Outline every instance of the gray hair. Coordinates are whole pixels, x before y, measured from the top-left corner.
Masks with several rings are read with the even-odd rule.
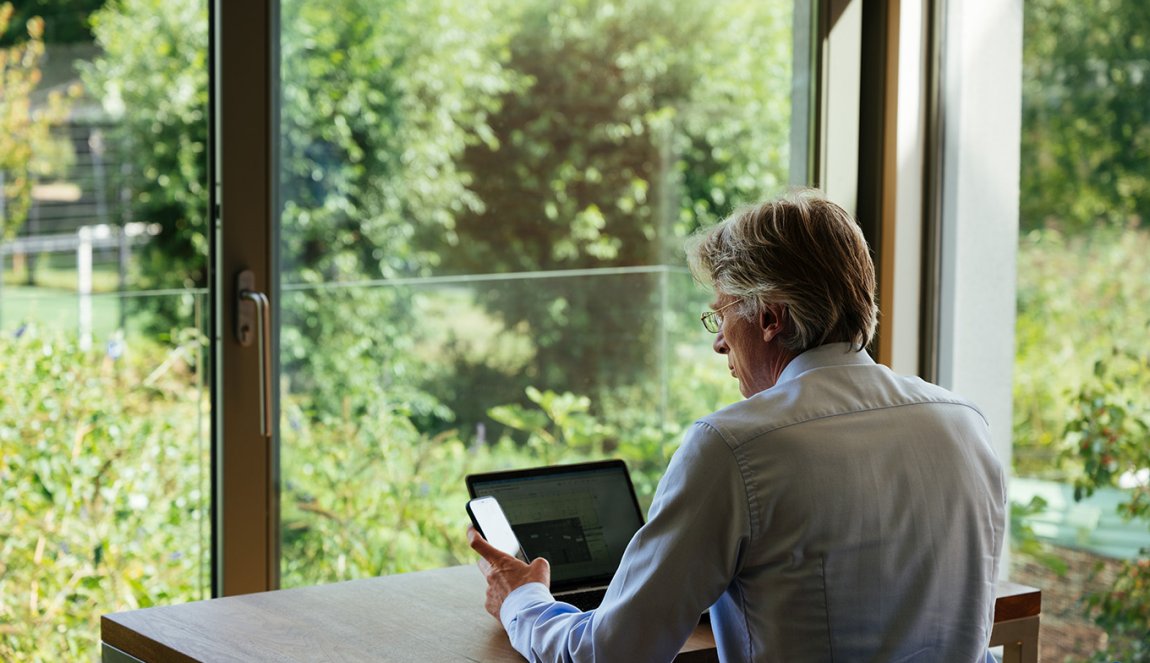
[[[789,321],[782,336],[783,347],[797,354],[829,342],[848,342],[860,352],[871,342],[877,322],[876,283],[873,261],[861,229],[847,212],[815,190],[799,190],[779,199],[743,207],[719,223],[696,233],[687,243],[688,264],[696,279],[741,302],[731,308],[745,319],[757,318],[768,303],[784,305]]]

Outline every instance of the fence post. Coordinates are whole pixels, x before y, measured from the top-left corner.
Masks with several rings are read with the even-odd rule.
[[[78,230],[78,241],[76,258],[77,270],[77,287],[79,311],[78,320],[79,345],[82,350],[87,350],[91,348],[92,336],[92,304],[91,300],[92,284],[92,228],[88,226],[81,226]]]

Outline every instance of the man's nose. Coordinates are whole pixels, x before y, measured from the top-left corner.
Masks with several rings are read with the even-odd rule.
[[[724,355],[729,353],[730,349],[725,340],[725,337],[721,329],[716,335],[713,347],[714,352]]]

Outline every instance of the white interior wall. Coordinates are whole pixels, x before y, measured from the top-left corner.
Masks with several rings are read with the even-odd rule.
[[[1016,293],[1016,251],[1018,231],[1022,44],[1022,0],[949,0],[944,21],[941,111],[943,115],[942,252],[939,383],[976,402],[990,420],[996,452],[1008,468],[1011,460],[1012,407],[1012,379]]]

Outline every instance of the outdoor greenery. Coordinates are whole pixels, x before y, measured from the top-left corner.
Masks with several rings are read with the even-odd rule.
[[[1145,399],[1150,390],[1150,354],[1144,341],[1150,329],[1150,318],[1142,318],[1145,324],[1139,342],[1115,350],[1095,362],[1092,374],[1073,395],[1072,417],[1066,429],[1071,456],[1082,465],[1075,479],[1075,496],[1088,495],[1100,487],[1121,485],[1129,490],[1127,498],[1119,507],[1124,518],[1141,521],[1150,528],[1150,406]],[[1111,636],[1111,645],[1105,654],[1095,658],[1099,661],[1121,660],[1136,663],[1150,661],[1150,558],[1144,549],[1142,558],[1124,562],[1112,587],[1085,597],[1093,619]]]
[[[23,33],[25,38],[13,46],[0,46],[0,242],[13,237],[26,218],[31,199],[32,181],[60,174],[68,164],[70,156],[69,146],[51,135],[50,129],[66,116],[68,95],[55,91],[49,95],[44,103],[34,107],[31,98],[41,78],[41,61],[44,55],[44,19],[37,17],[26,17],[24,21],[14,20],[15,9],[10,1],[0,4],[0,36],[10,30]]]
[[[27,21],[38,18],[45,21],[45,40],[54,44],[85,42],[91,40],[91,33],[86,21],[88,14],[103,5],[106,0],[22,0],[17,3],[11,26],[0,26],[0,47],[23,43],[27,37],[21,28]]]
[[[1014,396],[1015,471],[1019,474],[1074,482],[1077,496],[1087,495],[1099,487],[1120,485],[1131,492],[1122,515],[1150,525],[1150,511],[1147,507],[1150,466],[1150,354],[1145,343],[1150,331],[1150,230],[1108,230],[1069,239],[1056,230],[1034,231],[1023,238],[1018,255],[1019,285]],[[1099,661],[1145,662],[1150,652],[1140,649],[1150,636],[1150,562],[1144,557],[1126,562],[1115,586],[1084,596],[1087,612],[1110,636],[1110,651],[1099,654]],[[1064,571],[1065,565],[1023,535],[1020,552],[1031,555],[1055,569]]]
[[[19,336],[0,336],[0,471],[6,508],[0,516],[0,658],[7,660],[79,659],[95,654],[99,613],[206,597],[207,587],[207,392],[197,372],[204,339],[192,329],[180,334],[181,343],[164,349],[145,341],[130,344],[122,353],[81,352],[70,339],[28,327]],[[640,492],[648,502],[662,467],[652,460],[652,444],[669,455],[681,434],[681,425],[664,422],[647,412],[645,424],[604,422],[588,416],[589,400],[578,395],[531,391],[533,407],[507,406],[492,415],[529,436],[523,445],[508,436],[490,445],[463,441],[455,430],[430,436],[417,430],[402,402],[377,400],[377,407],[358,418],[326,417],[300,432],[284,473],[296,484],[288,487],[285,545],[294,549],[285,558],[285,583],[311,583],[436,567],[471,560],[463,535],[464,474],[493,468],[600,458],[606,452],[630,460]],[[701,411],[718,405],[703,394],[729,399],[732,391],[722,371],[710,371],[710,391],[702,372],[683,376],[677,389]],[[285,428],[303,416],[299,401],[289,398],[284,407]]]
[[[615,456],[626,459],[645,503],[690,420],[740,397],[695,317],[707,298],[681,269],[681,238],[742,202],[775,191],[787,180],[792,2],[639,0],[614,4],[587,0],[286,0],[282,3],[281,146],[283,580],[289,586],[465,563],[463,475],[476,471]],[[201,0],[116,0],[80,22],[73,17],[102,3],[73,0],[63,35],[90,28],[102,54],[83,68],[83,84],[118,126],[110,137],[133,168],[132,218],[161,225],[162,233],[135,256],[134,289],[182,288],[188,296],[131,298],[128,332],[89,352],[28,319],[0,341],[0,660],[51,660],[93,657],[100,613],[205,597],[208,527],[206,340],[192,311],[207,277],[207,12]],[[1072,481],[1083,494],[1105,485],[1133,485],[1125,515],[1150,522],[1150,424],[1147,337],[1150,327],[1149,201],[1150,10],[1140,0],[1027,0],[1014,437],[1017,473]],[[7,193],[1,238],[11,236],[27,209],[32,180],[67,162],[46,131],[64,109],[63,100],[31,106],[46,28],[27,12],[1,4],[0,170]],[[1131,560],[1112,589],[1087,598],[1087,608],[1115,638],[1111,659],[1150,660],[1150,561]]]
[[[1014,388],[1014,436],[1015,471],[1022,476],[1066,479],[1068,468],[1058,461],[1068,442],[1065,428],[1072,415],[1077,391],[1093,379],[1096,362],[1108,362],[1114,347],[1134,349],[1144,345],[1150,318],[1150,231],[1105,229],[1088,236],[1068,236],[1063,232],[1051,229],[1033,231],[1021,237],[1018,256],[1018,317],[1016,323],[1016,358]]]
[[[131,282],[134,290],[204,287],[207,267],[207,144],[208,126],[207,53],[208,37],[207,6],[203,1],[119,0],[92,14],[89,20],[103,55],[92,62],[81,63],[82,77],[88,93],[99,100],[115,128],[107,138],[116,143],[119,157],[131,170],[131,218],[160,226],[160,233],[136,252]],[[159,334],[167,334],[189,315],[180,298],[135,298],[124,302],[137,323]]]
[[[1145,224],[1150,203],[1150,106],[1145,102],[1150,91],[1150,6],[1143,0],[1096,0],[1087,4],[1073,0],[1026,0],[1024,6],[1021,219],[1024,231],[1052,226],[1073,234],[1089,234],[1104,226],[1123,228],[1130,224]]]
[[[1074,481],[1076,499],[1103,487],[1121,487],[1129,495],[1120,508],[1122,515],[1150,527],[1150,353],[1145,342],[1150,334],[1150,121],[1150,6],[1139,0],[1104,0],[1086,4],[1063,0],[1029,0],[1024,4],[1023,115],[1018,306],[1014,400],[1015,469],[1018,474]],[[1150,550],[1124,563],[1116,583],[1084,597],[1086,614],[1109,634],[1108,646],[1094,661],[1150,662]]]
[[[97,652],[99,616],[108,606],[125,609],[204,597],[207,556],[207,499],[206,392],[190,371],[202,340],[193,332],[181,344],[164,350],[143,344],[122,355],[81,351],[65,336],[28,326],[19,335],[0,335],[0,489],[4,506],[0,513],[0,660],[50,661],[91,659]]]

